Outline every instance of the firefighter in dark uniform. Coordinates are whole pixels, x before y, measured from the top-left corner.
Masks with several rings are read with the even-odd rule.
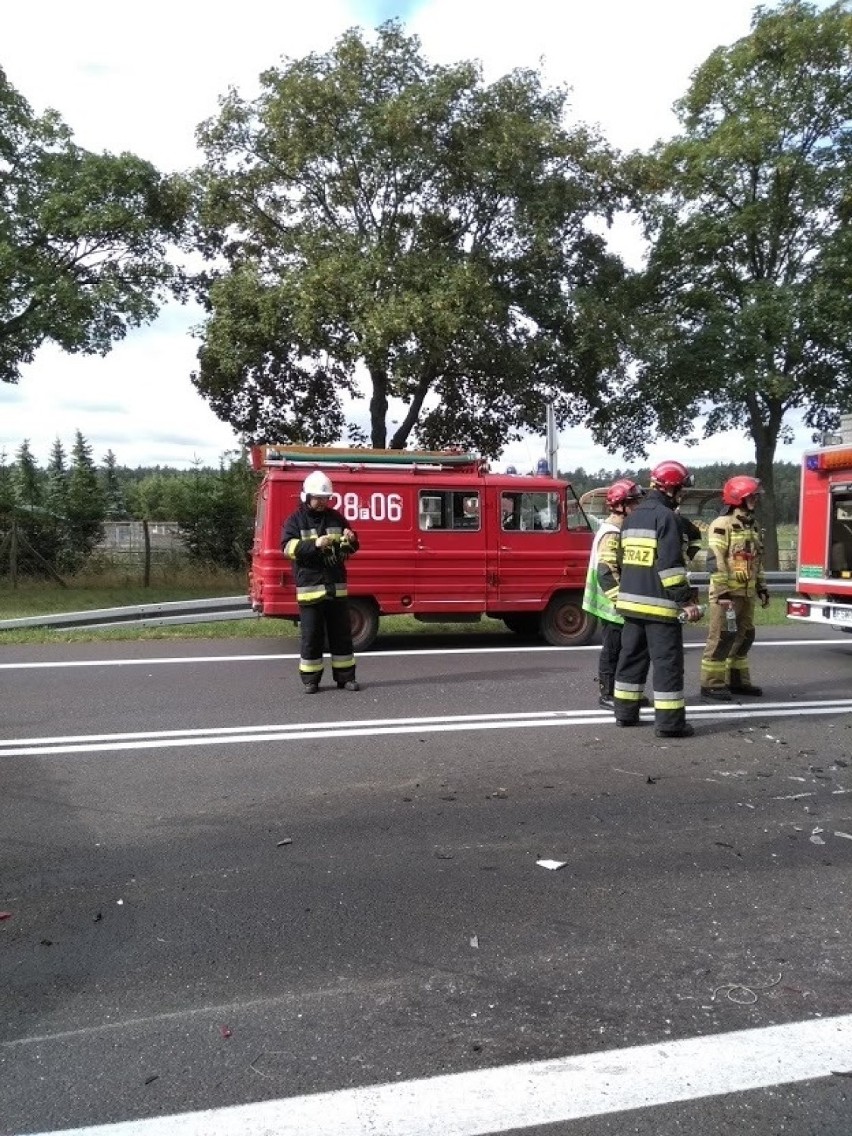
[[[329,506],[334,487],[328,477],[317,469],[303,480],[302,505],[284,522],[280,547],[293,563],[300,623],[301,642],[299,672],[306,694],[315,694],[318,690],[324,667],[323,656],[326,636],[331,657],[332,675],[339,689],[358,691],[347,591],[346,559],[358,550],[358,539],[341,514]]]
[[[710,577],[709,592],[709,632],[701,663],[701,692],[704,697],[729,702],[735,694],[760,696],[763,690],[751,682],[747,656],[755,638],[754,613],[757,599],[765,607],[770,602],[763,566],[763,546],[760,534],[755,525],[755,508],[762,489],[758,479],[744,475],[730,478],[723,487],[723,501],[727,507],[726,512],[713,521],[709,529],[707,566]]]
[[[656,736],[661,737],[691,737],[694,732],[685,715],[683,630],[679,616],[692,623],[702,615],[693,599],[685,565],[682,530],[675,512],[684,488],[692,484],[692,476],[680,462],[664,461],[651,470],[651,489],[626,518],[621,533],[619,551],[620,581],[616,610],[625,619],[614,687],[615,718],[618,726],[638,726],[640,702],[649,669],[652,665]]]

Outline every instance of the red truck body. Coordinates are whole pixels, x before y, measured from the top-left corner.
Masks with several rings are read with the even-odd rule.
[[[429,622],[476,622],[483,614],[502,620],[518,634],[539,634],[552,645],[585,645],[594,635],[597,621],[582,610],[581,602],[594,529],[568,483],[548,476],[523,476],[489,473],[485,462],[474,455],[449,451],[411,452],[258,445],[252,451],[252,464],[264,474],[258,494],[249,588],[251,605],[265,616],[298,618],[291,564],[281,550],[282,524],[299,503],[304,477],[317,468],[328,474],[334,486],[333,506],[343,514],[359,537],[360,550],[348,563],[348,588],[356,648],[365,649],[375,640],[381,615],[408,614]]]
[[[801,479],[797,565],[797,596],[787,601],[787,617],[793,620],[828,625],[852,633],[852,436],[841,443],[810,450],[803,455]]]

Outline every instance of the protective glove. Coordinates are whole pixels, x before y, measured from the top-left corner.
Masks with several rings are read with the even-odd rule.
[[[767,607],[770,601],[770,594],[766,588],[758,589],[757,595],[763,608]]]
[[[734,572],[734,578],[737,583],[747,583],[749,579],[749,573],[747,569],[739,569]]]

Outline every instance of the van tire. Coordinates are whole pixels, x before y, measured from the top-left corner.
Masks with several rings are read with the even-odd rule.
[[[540,620],[540,634],[549,645],[576,647],[588,644],[594,637],[597,627],[597,619],[582,608],[582,595],[578,592],[561,592],[552,597]]]
[[[370,649],[377,638],[379,627],[379,610],[373,598],[349,598],[349,605],[353,647],[354,651],[365,651]]]

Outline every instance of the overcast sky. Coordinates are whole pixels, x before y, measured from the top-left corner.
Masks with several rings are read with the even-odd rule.
[[[691,73],[715,47],[748,34],[753,5],[749,0],[525,0],[522,5],[498,0],[315,0],[311,2],[250,0],[227,6],[214,0],[150,0],[142,6],[124,6],[108,0],[33,0],[4,8],[0,60],[9,80],[38,112],[53,106],[73,130],[76,142],[90,149],[135,152],[165,171],[190,169],[200,158],[193,139],[196,125],[217,112],[217,100],[231,85],[251,96],[259,73],[282,59],[327,50],[347,27],[370,27],[396,16],[421,37],[426,55],[436,62],[480,58],[488,82],[516,66],[542,67],[547,84],[566,83],[572,87],[572,117],[598,125],[609,142],[624,150],[648,146],[677,128],[670,106],[685,91]],[[209,465],[238,443],[231,430],[214,416],[189,380],[199,342],[190,335],[199,311],[173,304],[151,326],[132,333],[105,358],[67,356],[50,346],[41,350],[16,387],[0,383],[0,447],[10,459],[25,437],[42,465],[57,435],[69,449],[77,428],[91,442],[97,461],[111,448],[120,464],[188,467],[196,458]],[[680,457],[694,464],[754,458],[749,438],[722,434],[694,451],[668,443],[653,448],[649,458]],[[584,430],[573,430],[560,436],[560,468],[612,469],[620,459],[591,444]],[[543,441],[532,439],[508,449],[503,462],[531,468],[543,452]],[[635,263],[641,252],[635,234],[620,230],[611,237],[616,249]],[[794,447],[780,447],[778,457],[794,461],[808,438],[802,433]]]

